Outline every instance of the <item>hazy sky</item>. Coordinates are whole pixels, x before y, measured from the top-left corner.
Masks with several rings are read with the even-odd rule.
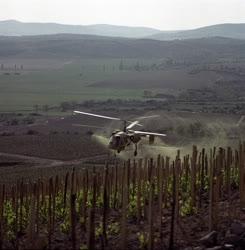
[[[232,23],[245,22],[245,0],[0,0],[0,20],[13,19],[29,22],[54,22],[72,24],[99,24],[97,23],[134,26],[145,26],[157,28],[164,30],[168,30],[185,29],[198,27],[212,24],[232,22]]]

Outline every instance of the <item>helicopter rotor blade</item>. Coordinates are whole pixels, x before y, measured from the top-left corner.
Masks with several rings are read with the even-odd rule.
[[[164,137],[168,135],[164,134],[151,132],[141,131],[134,131],[135,134],[138,134],[143,136],[152,135]]]
[[[112,120],[122,121],[122,119],[113,117],[105,116],[96,114],[90,113],[79,111],[72,111],[77,114],[81,114],[90,116],[102,118]]]
[[[152,118],[159,117],[159,115],[152,115],[150,116],[145,116],[137,117],[136,120],[138,121],[132,121],[134,122],[130,121],[127,122],[131,123],[128,127],[127,125],[127,129],[130,129],[134,127],[135,126],[140,126],[142,127],[143,125],[139,123],[138,119],[139,120],[148,119]]]
[[[148,116],[143,116],[135,118],[135,119],[140,120],[153,118],[160,117],[160,115],[152,115]]]
[[[72,124],[72,126],[77,127],[82,127],[95,128],[101,128],[101,129],[105,127],[99,126],[90,125],[82,124]]]
[[[130,129],[137,125],[139,126],[143,126],[140,124],[139,125],[139,121],[135,121],[133,122],[125,128],[128,129]]]
[[[73,113],[77,114],[81,114],[90,116],[102,118],[111,120],[122,121],[130,123],[130,124],[135,123],[134,121],[130,121],[119,118],[107,116],[95,114],[94,113],[90,113],[79,111],[73,111]],[[144,126],[139,123],[138,121],[135,125],[142,126]]]

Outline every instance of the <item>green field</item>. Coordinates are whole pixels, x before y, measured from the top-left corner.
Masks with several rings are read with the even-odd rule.
[[[8,111],[32,109],[34,105],[57,105],[64,101],[77,101],[77,102],[90,99],[125,98],[134,98],[142,96],[142,92],[124,89],[116,90],[110,88],[96,87],[89,87],[88,85],[97,81],[109,79],[116,76],[119,72],[118,68],[119,60],[112,60],[108,61],[104,60],[87,60],[65,65],[57,69],[25,70],[19,75],[15,75],[13,71],[0,72],[0,111]],[[10,72],[10,75],[5,75],[4,72]]]
[[[148,70],[143,71],[129,70],[119,70],[120,63],[122,59],[85,59],[78,61],[57,61],[55,65],[46,64],[40,61],[30,64],[30,62],[23,60],[24,70],[17,70],[20,74],[16,75],[13,69],[8,69],[0,71],[0,111],[14,111],[33,110],[34,105],[44,106],[43,105],[56,106],[65,101],[73,101],[80,102],[91,99],[98,100],[104,100],[110,98],[115,99],[119,98],[124,99],[133,99],[142,98],[144,89],[163,89],[168,90],[172,88],[176,90],[186,87],[197,87],[210,84],[218,77],[215,73],[206,73],[205,77],[196,75],[192,76],[188,74],[186,69],[162,70],[158,71]],[[133,67],[138,63],[149,67],[154,63],[159,63],[159,60],[149,60],[123,59],[123,63],[124,67]]]

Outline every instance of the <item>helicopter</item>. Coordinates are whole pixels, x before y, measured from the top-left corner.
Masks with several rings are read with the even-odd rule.
[[[148,137],[149,139],[149,143],[150,145],[154,143],[155,136],[164,137],[167,135],[165,134],[158,133],[143,131],[133,130],[133,127],[138,126],[144,126],[138,121],[140,120],[158,117],[158,115],[146,116],[140,117],[135,121],[130,121],[119,118],[101,115],[79,111],[73,111],[74,114],[86,115],[89,116],[101,118],[110,120],[114,120],[123,122],[124,126],[123,125],[123,130],[117,129],[113,131],[110,137],[109,141],[108,148],[117,152],[118,154],[131,144],[134,144],[135,148],[134,152],[134,156],[137,156],[138,150],[138,144],[142,137]]]

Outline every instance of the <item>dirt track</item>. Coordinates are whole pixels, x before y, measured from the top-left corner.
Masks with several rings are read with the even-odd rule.
[[[23,161],[23,163],[28,162],[33,164],[33,167],[44,168],[59,166],[68,165],[75,165],[90,161],[91,160],[98,160],[102,158],[109,157],[106,154],[78,159],[75,160],[65,161],[60,160],[43,158],[32,156],[16,154],[13,154],[0,152],[0,162],[1,164],[1,159],[2,157],[9,158],[21,161]]]
[[[106,159],[107,155],[101,155],[93,157],[89,157],[68,161],[56,160],[24,155],[17,154],[13,154],[0,152],[0,183],[6,183],[14,182],[19,179],[23,178],[27,180],[29,179],[46,178],[59,174],[65,173],[73,167],[80,168],[91,165],[92,164],[87,163],[92,160],[93,161],[102,159]]]

